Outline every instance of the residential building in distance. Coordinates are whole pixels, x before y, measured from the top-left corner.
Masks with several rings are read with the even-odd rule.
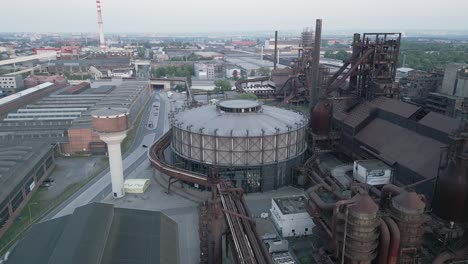
[[[194,72],[196,77],[201,80],[214,80],[215,78],[215,68],[213,64],[207,64],[199,63],[195,63],[194,66]]]
[[[0,92],[1,92],[0,96],[7,96],[22,90],[25,88],[24,82],[22,76],[20,75],[8,76],[10,75],[0,75]]]
[[[298,39],[292,39],[290,40],[278,40],[277,45],[278,49],[293,48],[298,48],[300,43],[300,40]],[[264,49],[270,50],[268,49],[274,49],[275,45],[275,43],[274,39],[266,39],[264,45]]]

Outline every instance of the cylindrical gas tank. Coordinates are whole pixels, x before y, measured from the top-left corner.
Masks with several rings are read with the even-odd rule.
[[[401,234],[400,242],[402,248],[414,248],[419,249],[423,241],[423,236],[425,232],[424,224],[427,218],[424,216],[425,208],[425,204],[419,195],[414,192],[403,192],[392,199],[390,214],[393,219],[397,224]]]
[[[435,215],[447,221],[452,221],[456,223],[468,223],[468,157],[465,155],[459,155],[450,161],[446,169],[442,171],[439,177],[435,194],[433,207]]]
[[[343,224],[347,225],[346,244],[345,251],[346,263],[359,264],[371,264],[377,255],[377,251],[379,235],[380,216],[378,215],[379,207],[368,195],[363,195],[359,194],[354,197],[354,204],[349,206],[349,213],[347,221]],[[338,237],[342,237],[341,233]]]
[[[321,99],[314,108],[312,112],[311,118],[312,122],[312,127],[311,127],[314,134],[321,135],[326,134],[329,132],[331,124],[332,110],[332,105],[330,101],[326,99]]]

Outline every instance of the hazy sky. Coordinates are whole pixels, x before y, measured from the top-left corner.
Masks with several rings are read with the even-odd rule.
[[[323,18],[324,30],[377,30],[442,29],[465,30],[468,24],[468,0],[393,0],[389,1],[349,0],[204,0],[102,0],[104,27],[105,32],[152,32],[156,33],[225,31],[287,30],[300,30],[307,25],[314,25],[314,18]],[[19,31],[36,32],[90,32],[97,31],[97,22],[96,5],[94,0],[1,0],[0,9],[0,32],[15,32]]]

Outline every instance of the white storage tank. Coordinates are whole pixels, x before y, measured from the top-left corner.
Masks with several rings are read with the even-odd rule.
[[[355,160],[353,168],[353,178],[357,181],[362,183],[366,183],[373,186],[380,185],[384,185],[390,183],[392,175],[392,169],[386,164],[379,160]]]

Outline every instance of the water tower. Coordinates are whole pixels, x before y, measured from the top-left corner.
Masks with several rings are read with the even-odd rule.
[[[94,130],[99,134],[101,140],[107,144],[109,160],[110,172],[111,176],[113,197],[118,198],[123,197],[125,193],[124,190],[123,164],[121,150],[121,143],[126,137],[129,126],[128,117],[129,113],[128,109],[122,108],[103,108],[92,112]]]

